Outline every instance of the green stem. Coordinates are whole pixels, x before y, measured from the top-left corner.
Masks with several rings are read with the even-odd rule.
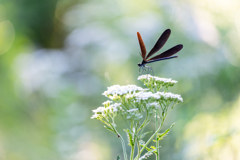
[[[156,136],[156,160],[159,160],[159,147],[158,149],[159,145],[159,142],[157,140],[157,133]],[[155,128],[157,132],[158,124],[158,119],[157,114],[158,116],[157,112],[156,110],[155,119]]]
[[[112,127],[119,137],[121,141],[123,150],[124,160],[127,160],[127,155],[125,145],[124,139],[122,137],[118,132],[116,128],[110,123],[109,123]],[[114,125],[114,118],[112,118],[113,123]]]
[[[137,133],[144,127],[146,122],[148,119],[148,111],[146,111],[147,113],[146,112],[146,117],[144,121],[137,131]]]
[[[155,132],[149,139],[146,143],[142,148],[140,151],[140,154],[143,152],[146,147],[152,140],[157,134],[161,129],[165,120],[166,116],[164,116],[162,120],[161,125],[159,127]]]
[[[124,160],[127,160],[127,155],[124,141],[121,135],[118,133],[118,134],[120,137],[122,145],[124,157]]]
[[[133,132],[133,126],[135,128],[134,133],[133,137],[134,135],[133,140],[133,146],[132,144],[131,149],[130,160],[133,160],[134,156],[135,142],[135,130],[136,130],[134,122],[134,120],[131,124],[131,132]]]
[[[140,158],[140,148],[139,139],[137,137],[137,147],[138,149],[137,160]]]
[[[134,149],[135,145],[131,146],[131,151],[130,160],[133,160],[134,154]],[[135,144],[135,143],[134,142],[134,144]]]

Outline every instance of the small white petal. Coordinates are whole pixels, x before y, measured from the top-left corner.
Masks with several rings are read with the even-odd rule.
[[[138,108],[134,108],[134,109],[127,110],[127,112],[133,112],[138,110]]]
[[[97,114],[93,114],[95,115],[92,115],[91,119],[95,119],[99,117],[99,115]]]
[[[108,100],[102,103],[103,105],[112,103],[114,101],[110,101]]]
[[[93,110],[91,110],[95,113],[104,112],[105,111],[105,107],[98,107],[97,109]]]

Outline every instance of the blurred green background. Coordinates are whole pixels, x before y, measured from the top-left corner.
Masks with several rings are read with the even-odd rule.
[[[182,95],[184,102],[178,105],[170,114],[164,127],[176,122],[170,134],[161,143],[161,160],[240,160],[240,54],[240,0],[175,0],[171,1],[149,0],[90,0],[86,1],[76,0],[1,0],[0,5],[0,160],[112,160],[118,153],[122,157],[121,142],[116,136],[105,129],[99,121],[90,119],[93,110],[107,100],[102,94],[109,86],[117,84],[121,85],[134,84],[142,86],[141,82],[137,81],[138,73],[137,63],[141,62],[140,50],[136,34],[137,30],[141,33],[148,52],[164,30],[170,28],[172,33],[168,41],[162,50],[165,50],[177,44],[183,44],[184,48],[178,53],[179,57],[175,59],[151,64],[156,76],[175,79],[179,82],[169,91]],[[121,131],[124,123],[120,122],[118,127]],[[148,159],[154,159],[154,155]]]

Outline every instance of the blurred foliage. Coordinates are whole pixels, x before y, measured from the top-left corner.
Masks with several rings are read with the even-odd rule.
[[[168,28],[172,29],[172,34],[162,50],[165,50],[177,44],[183,44],[184,46],[177,59],[151,64],[156,76],[176,79],[180,83],[171,91],[182,95],[184,102],[167,117],[168,126],[175,121],[176,123],[168,137],[161,142],[161,159],[177,160],[182,159],[227,159],[232,160],[239,159],[240,152],[239,147],[236,143],[239,139],[239,124],[238,126],[240,78],[239,70],[240,64],[240,0],[221,1],[213,0],[192,1],[188,0],[170,1],[144,0],[140,1],[134,0],[129,1],[91,0],[87,1],[73,0],[40,0],[1,0],[0,6],[0,160],[42,160],[63,159],[104,160],[113,159],[118,153],[122,157],[121,145],[119,139],[104,129],[100,123],[90,119],[92,109],[98,108],[105,99],[101,94],[109,85],[142,84],[137,82],[138,72],[137,64],[141,61],[136,33],[137,31],[141,33],[148,52],[164,30]],[[120,131],[122,126],[118,126]]]

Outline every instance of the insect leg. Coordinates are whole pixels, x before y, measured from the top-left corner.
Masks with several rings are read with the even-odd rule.
[[[144,66],[148,69],[148,73],[149,75],[152,71],[153,77],[154,75],[153,69],[149,66]]]
[[[139,68],[139,75],[142,75],[143,74],[145,70],[143,66],[142,66],[140,67]]]

